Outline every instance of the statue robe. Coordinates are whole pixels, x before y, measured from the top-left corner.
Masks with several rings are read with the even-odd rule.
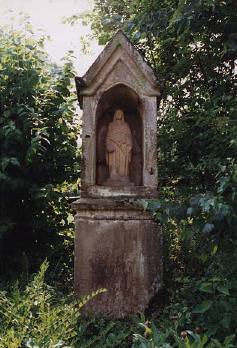
[[[108,131],[106,138],[106,146],[107,150],[106,159],[108,166],[109,166],[110,178],[114,178],[119,179],[119,177],[129,177],[129,163],[131,160],[132,140],[132,136],[130,128],[128,124],[123,120],[115,120],[109,124]]]

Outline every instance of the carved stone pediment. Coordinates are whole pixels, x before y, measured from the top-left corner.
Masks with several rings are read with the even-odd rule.
[[[123,82],[135,89],[139,89],[139,93],[152,96],[159,96],[160,94],[159,88],[157,83],[157,79],[149,65],[145,61],[141,54],[136,50],[129,40],[121,30],[119,30],[105,48],[83,77],[76,77],[76,83],[79,102],[81,107],[83,108],[83,96],[89,96],[95,94],[98,89],[102,86],[101,90],[105,90],[106,87],[113,86],[110,82],[115,80],[119,83]],[[119,76],[123,73],[123,78]]]
[[[112,40],[105,48],[83,77],[83,80],[86,86],[80,92],[81,95],[93,95],[102,83],[103,85],[105,80],[110,74],[115,75],[111,78],[116,78],[125,68],[128,77],[135,77],[134,85],[139,84],[143,92],[145,91],[151,95],[160,95],[156,77],[148,64],[144,60],[140,53],[139,53],[120,29],[115,35]]]

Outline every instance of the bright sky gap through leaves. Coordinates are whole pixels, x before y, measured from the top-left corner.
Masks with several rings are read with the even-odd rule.
[[[92,9],[93,4],[92,0],[8,0],[0,0],[0,20],[1,26],[5,24],[10,24],[15,28],[19,28],[19,18],[24,14],[28,15],[34,31],[35,33],[40,28],[45,34],[50,36],[50,40],[48,40],[45,47],[50,56],[52,61],[58,64],[62,64],[61,59],[65,56],[66,52],[70,50],[74,51],[73,55],[76,57],[75,64],[77,75],[82,76],[93,62],[101,51],[103,47],[98,45],[96,40],[90,41],[90,54],[85,54],[82,50],[81,38],[91,33],[90,27],[86,27],[81,24],[72,25],[63,23],[63,18],[88,11]]]

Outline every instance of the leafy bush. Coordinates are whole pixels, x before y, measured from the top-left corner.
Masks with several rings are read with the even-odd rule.
[[[0,272],[10,275],[10,271],[27,272],[36,269],[45,257],[55,253],[54,247],[63,243],[64,238],[59,233],[70,229],[72,225],[68,220],[68,202],[66,198],[66,187],[76,181],[78,175],[77,136],[77,126],[74,121],[75,111],[75,95],[71,96],[71,78],[74,76],[72,62],[69,55],[61,69],[50,63],[44,49],[45,38],[34,39],[32,30],[15,31],[5,27],[0,29],[0,186]]]
[[[236,209],[236,198],[237,186],[235,165],[231,165],[223,170],[217,175],[215,191],[188,197],[179,193],[176,198],[174,192],[168,197],[166,188],[164,200],[150,202],[145,205],[154,215],[158,219],[163,223],[166,243],[166,282],[168,289],[166,295],[166,304],[163,308],[162,319],[172,323],[182,330],[186,327],[194,328],[198,327],[210,337],[214,336],[221,338],[235,333],[237,323],[236,319],[237,303],[237,284],[236,280],[237,268],[237,239],[235,226],[237,222]]]
[[[172,329],[167,329],[164,331],[158,330],[156,326],[152,323],[149,328],[146,324],[140,324],[145,330],[144,335],[138,334],[134,334],[134,341],[133,348],[234,348],[234,336],[230,336],[226,337],[222,343],[215,339],[209,339],[207,335],[200,335],[189,330],[184,331],[178,334],[176,330]]]
[[[80,305],[79,301],[73,300],[71,296],[59,297],[52,288],[46,285],[44,281],[45,273],[48,266],[45,262],[41,267],[40,271],[29,284],[24,291],[21,291],[17,285],[12,290],[10,294],[2,291],[0,294],[0,314],[1,318],[0,335],[0,347],[10,347],[14,348],[23,347],[61,347],[72,343],[76,338],[77,334],[76,329],[80,313]]]
[[[66,295],[56,290],[45,282],[45,273],[48,267],[48,263],[44,262],[41,267],[39,273],[34,276],[24,290],[17,284],[11,287],[9,291],[0,291],[0,348],[67,348],[71,347],[90,348],[101,347],[105,348],[128,347],[133,328],[135,328],[135,320],[127,321],[114,321],[94,316],[89,316],[85,317],[80,313],[85,304],[96,296],[97,296],[106,289],[101,289],[81,299],[77,299],[72,295]]]
[[[237,239],[236,232],[237,214],[237,163],[236,86],[235,61],[237,57],[236,32],[236,6],[233,0],[199,0],[187,1],[165,0],[159,1],[137,0],[131,1],[95,0],[95,11],[87,16],[99,40],[105,43],[118,28],[122,28],[142,52],[157,74],[161,88],[161,97],[158,124],[159,150],[160,200],[144,204],[163,226],[165,242],[165,287],[163,296],[152,305],[153,318],[159,318],[159,331],[155,325],[145,327],[146,335],[134,335],[134,347],[236,347],[237,271]],[[19,253],[24,252],[40,259],[36,251],[51,250],[64,239],[66,246],[70,248],[70,233],[65,201],[60,191],[64,181],[72,181],[74,177],[75,149],[75,134],[73,124],[69,84],[72,70],[69,63],[61,71],[49,65],[41,47],[42,41],[33,41],[17,33],[5,34],[1,36],[0,78],[1,98],[1,128],[0,133],[1,157],[0,187],[1,201],[1,254],[15,265],[19,264]],[[131,331],[135,332],[133,323],[110,321],[95,317],[80,321],[76,312],[77,324],[72,320],[77,336],[71,337],[76,347],[131,347]],[[21,339],[20,330],[21,324],[12,331],[10,327],[18,324],[15,315],[11,324],[3,317],[3,338],[15,335]],[[40,339],[36,331],[32,331],[36,337],[24,336],[22,345],[44,344],[40,341],[29,341],[29,339]],[[33,311],[32,320],[44,327],[46,319]],[[18,297],[14,293],[1,302],[13,303]],[[56,327],[54,344],[60,344],[60,337]],[[17,308],[24,313],[25,307],[11,305],[11,311]],[[23,314],[20,320],[28,322]],[[70,331],[65,317],[65,327]],[[25,292],[25,303],[29,300]],[[9,308],[4,306],[4,314]]]

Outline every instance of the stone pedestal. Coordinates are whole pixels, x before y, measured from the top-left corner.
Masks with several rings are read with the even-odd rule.
[[[162,287],[162,241],[160,229],[149,214],[136,204],[137,199],[152,199],[157,197],[157,99],[160,95],[157,78],[151,68],[122,31],[118,31],[83,77],[75,77],[79,105],[83,110],[82,123],[81,198],[72,204],[75,214],[75,292],[81,297],[101,288],[106,288],[107,292],[100,295],[88,304],[86,310],[119,318],[144,310],[155,293]]]
[[[149,214],[140,207],[132,200],[109,198],[98,199],[94,198],[82,198],[72,204],[75,212],[75,281],[75,292],[80,296],[88,295],[93,291],[102,288],[106,288],[107,292],[99,295],[86,306],[86,310],[114,317],[122,317],[144,311],[152,297],[162,287],[162,239],[160,227],[154,221]]]

